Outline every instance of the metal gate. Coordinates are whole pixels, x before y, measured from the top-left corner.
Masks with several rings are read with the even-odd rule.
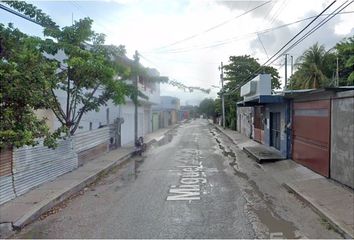
[[[295,161],[303,165],[324,176],[329,177],[329,159],[330,151],[329,153],[330,143],[330,100],[319,100],[321,101],[298,102],[294,103],[293,114],[293,147],[292,156]]]
[[[270,146],[272,146],[277,149],[280,150],[280,112],[271,112],[270,115]]]
[[[261,143],[264,143],[264,126],[263,122],[264,112],[264,107],[262,106],[257,106],[255,107],[254,108],[254,119],[253,123],[254,127],[254,140]]]

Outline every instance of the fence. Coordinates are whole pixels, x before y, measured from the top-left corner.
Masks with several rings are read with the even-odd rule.
[[[108,151],[110,135],[110,126],[101,128],[76,134],[73,138],[74,149],[78,155],[78,166],[82,166],[85,163],[97,157],[103,153]]]
[[[15,192],[17,196],[21,195],[30,189],[40,184],[53,179],[67,172],[71,171],[77,167],[77,155],[72,146],[72,139],[58,141],[58,147],[54,149],[51,149],[41,144],[32,148],[28,146],[13,150],[13,172]]]
[[[77,134],[70,138],[58,141],[58,147],[54,149],[50,149],[41,143],[35,147],[27,146],[16,149],[5,149],[1,151],[0,166],[0,205],[14,198],[23,194],[33,188],[43,183],[54,179],[61,175],[71,171],[78,167],[80,159],[92,157],[91,154],[97,156],[103,152],[108,151],[108,147],[110,135],[110,127],[101,128]]]
[[[7,201],[12,199],[15,198],[15,194],[13,186],[12,175],[12,149],[1,149],[0,156],[0,204]]]

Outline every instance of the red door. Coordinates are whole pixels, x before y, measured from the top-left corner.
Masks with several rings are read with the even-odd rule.
[[[324,176],[329,177],[329,166],[330,162],[329,158],[330,154],[329,150],[330,146],[330,100],[322,100],[318,101],[313,101],[297,103],[294,103],[293,116],[293,149],[292,156],[295,161],[303,165]]]

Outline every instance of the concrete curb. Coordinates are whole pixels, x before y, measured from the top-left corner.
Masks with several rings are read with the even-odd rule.
[[[230,141],[236,145],[238,144],[228,135],[228,134],[223,131],[221,130],[223,129],[219,129],[223,127],[220,127],[216,124],[209,122],[209,124],[213,125],[217,130],[227,137]]]
[[[39,218],[41,215],[62,202],[71,196],[97,180],[101,176],[109,172],[113,167],[120,166],[128,162],[134,154],[134,151],[131,151],[105,167],[97,172],[90,175],[81,182],[74,186],[71,186],[65,189],[64,189],[51,199],[45,200],[37,204],[28,212],[18,220],[12,224],[12,230],[20,230],[27,225]],[[175,126],[170,129],[163,134],[162,139],[164,139],[169,132],[179,126]],[[155,138],[146,143],[148,147],[149,146],[157,141]],[[12,232],[6,237],[10,237],[14,232]]]
[[[312,202],[300,193],[295,189],[286,183],[282,183],[281,185],[286,189],[294,194],[301,201],[305,203],[309,206],[321,217],[325,219],[331,226],[336,231],[344,238],[349,239],[353,239],[354,237],[344,229],[332,219],[318,206]],[[236,145],[238,144],[226,133],[218,126],[216,124],[210,123],[212,125],[219,131],[229,139]],[[248,151],[243,148],[242,150],[246,152],[249,156]],[[254,158],[252,156],[252,155],[250,157]]]
[[[65,189],[57,194],[54,198],[43,201],[38,204],[32,209],[14,223],[13,224],[13,230],[19,230],[21,229],[41,216],[41,215],[60,203],[75,193],[79,191],[88,185],[92,183],[102,175],[106,173],[111,169],[116,166],[120,166],[127,162],[131,157],[133,153],[131,152],[121,157],[116,161],[97,172],[90,175],[83,181],[72,187]]]
[[[292,193],[301,201],[305,203],[313,209],[318,215],[326,220],[336,232],[337,231],[343,238],[348,239],[353,239],[354,237],[344,229],[342,228],[332,219],[322,210],[311,201],[305,197],[290,185],[286,183],[282,183],[282,186],[286,189]]]

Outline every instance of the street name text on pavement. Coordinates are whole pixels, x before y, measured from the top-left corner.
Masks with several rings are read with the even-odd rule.
[[[196,166],[177,166],[182,171],[182,175],[180,181],[180,185],[177,186],[173,185],[170,187],[169,194],[166,200],[172,201],[181,200],[185,201],[200,200],[200,196],[201,184],[205,184],[207,181],[205,177],[205,172],[203,171],[203,167],[201,164]]]

